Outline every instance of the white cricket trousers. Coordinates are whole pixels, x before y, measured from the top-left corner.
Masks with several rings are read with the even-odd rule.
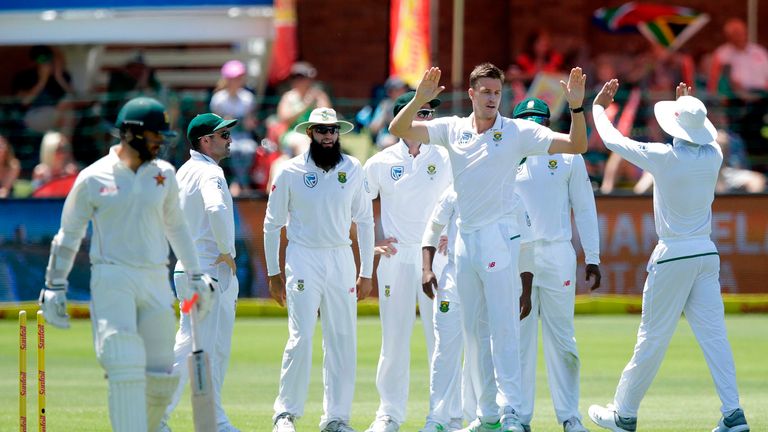
[[[502,219],[471,233],[460,232],[456,246],[457,282],[461,302],[464,330],[466,334],[465,361],[469,366],[471,379],[478,401],[477,414],[484,421],[497,422],[502,408],[510,407],[519,412],[521,400],[521,379],[519,349],[519,299],[521,287],[518,265],[520,246],[520,236],[515,219]]]
[[[382,329],[382,342],[376,377],[376,384],[380,397],[380,405],[376,413],[376,417],[389,416],[400,425],[405,421],[410,380],[409,376],[410,362],[410,342],[416,315],[416,305],[418,301],[426,342],[428,362],[433,357],[435,336],[432,320],[434,302],[422,292],[422,249],[420,245],[398,245],[396,254],[389,257],[381,256],[377,270],[380,318]]]
[[[214,392],[217,424],[225,424],[229,422],[221,401],[221,391],[228,366],[231,349],[232,334],[235,320],[235,311],[239,288],[238,280],[227,265],[222,263],[213,267],[211,263],[203,263],[202,269],[218,282],[213,298],[213,304],[208,315],[197,324],[198,339],[203,350],[209,354]],[[189,377],[188,366],[188,356],[192,351],[191,323],[188,315],[181,313],[180,326],[176,335],[176,340],[174,348],[174,373],[180,374],[179,386],[175,392],[171,403],[166,411],[166,418],[175,408],[179,402]],[[179,271],[177,265],[177,270],[174,274],[174,282],[177,288],[182,284],[188,284],[188,277],[183,271]]]
[[[533,416],[536,384],[536,372],[538,345],[538,324],[541,320],[542,329],[544,353],[550,392],[558,423],[562,423],[572,417],[580,418],[578,409],[579,397],[579,380],[580,362],[575,339],[574,320],[574,311],[576,280],[576,254],[570,241],[551,242],[538,241],[533,244],[534,255],[534,275],[531,299],[532,309],[530,315],[523,320],[520,326],[522,382],[523,396],[519,417],[522,423],[529,425]]]
[[[649,264],[647,277],[644,288],[641,320],[633,355],[622,374],[614,398],[614,404],[619,416],[636,417],[640,403],[651,384],[661,364],[671,338],[683,312],[703,352],[721,402],[721,411],[725,413],[739,408],[739,401],[733,356],[727,337],[719,281],[720,260],[718,255],[706,255],[696,254],[689,257],[664,259]],[[664,245],[658,244],[653,255]]]
[[[320,423],[320,430],[333,420],[349,422],[354,391],[356,367],[356,268],[351,248],[347,246],[332,248],[309,248],[290,242],[287,247],[285,263],[289,338],[283,354],[279,393],[274,404],[275,416],[286,412],[298,417],[303,415],[308,390],[312,360],[312,340],[319,309],[322,326],[323,346],[324,411]]]
[[[462,361],[464,344],[461,317],[461,304],[457,290],[456,281],[455,265],[451,259],[444,267],[440,273],[437,265],[432,264],[436,274],[440,274],[438,286],[435,296],[434,317],[435,349],[431,360],[430,379],[430,411],[427,417],[427,421],[433,421],[446,426],[451,420],[463,417],[463,396],[461,392],[463,388],[471,387],[468,382],[466,387],[462,381]],[[472,419],[474,419],[475,403],[468,403],[472,408]],[[440,255],[435,255],[435,262]]]

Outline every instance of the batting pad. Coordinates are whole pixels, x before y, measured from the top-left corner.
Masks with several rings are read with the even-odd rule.
[[[174,393],[178,385],[180,377],[178,374],[174,375],[165,373],[161,373],[147,372],[146,377],[147,430],[153,432],[157,430]]]
[[[102,367],[106,370],[109,382],[109,406],[112,429],[116,432],[145,430],[147,423],[147,418],[145,392],[145,353],[142,339],[136,333],[116,332],[107,336],[102,343],[98,356]]]

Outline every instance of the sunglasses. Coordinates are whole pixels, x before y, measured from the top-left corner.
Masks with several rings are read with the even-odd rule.
[[[339,132],[340,128],[339,126],[323,126],[317,125],[312,128],[313,131],[321,135],[328,134],[335,134]]]
[[[433,116],[435,111],[434,109],[421,109],[417,111],[417,117],[420,118],[429,118]]]
[[[549,117],[532,115],[527,116],[521,118],[523,119],[533,121],[542,125],[547,126],[551,123]]]
[[[231,132],[229,131],[224,131],[217,135],[219,136],[223,139],[226,140],[230,138],[231,136]],[[218,134],[214,133],[212,134],[208,134],[203,136],[215,136]]]

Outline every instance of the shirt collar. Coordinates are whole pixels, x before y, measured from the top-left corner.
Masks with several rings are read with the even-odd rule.
[[[499,113],[497,113],[494,123],[491,128],[482,133],[484,133],[501,130],[503,128],[502,121],[502,115]],[[474,112],[467,117],[465,117],[465,127],[470,130],[474,133],[477,133],[475,127],[473,126],[474,120]]]
[[[216,164],[214,160],[208,156],[200,152],[191,149],[190,152],[190,157],[193,159],[198,160],[202,160],[207,161],[211,163]]]

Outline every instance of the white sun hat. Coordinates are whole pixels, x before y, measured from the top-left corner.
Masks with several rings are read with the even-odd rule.
[[[315,108],[310,114],[308,121],[300,123],[295,126],[294,131],[300,133],[305,134],[307,129],[318,124],[323,125],[336,125],[340,127],[339,134],[345,134],[351,131],[355,127],[352,123],[342,120],[338,120],[337,117],[336,111],[330,108]]]
[[[707,117],[707,110],[703,103],[697,98],[692,96],[682,96],[675,101],[661,101],[656,103],[654,107],[654,111],[656,119],[663,130],[670,135],[696,144],[703,145],[708,144],[716,140],[717,131],[713,124]]]

